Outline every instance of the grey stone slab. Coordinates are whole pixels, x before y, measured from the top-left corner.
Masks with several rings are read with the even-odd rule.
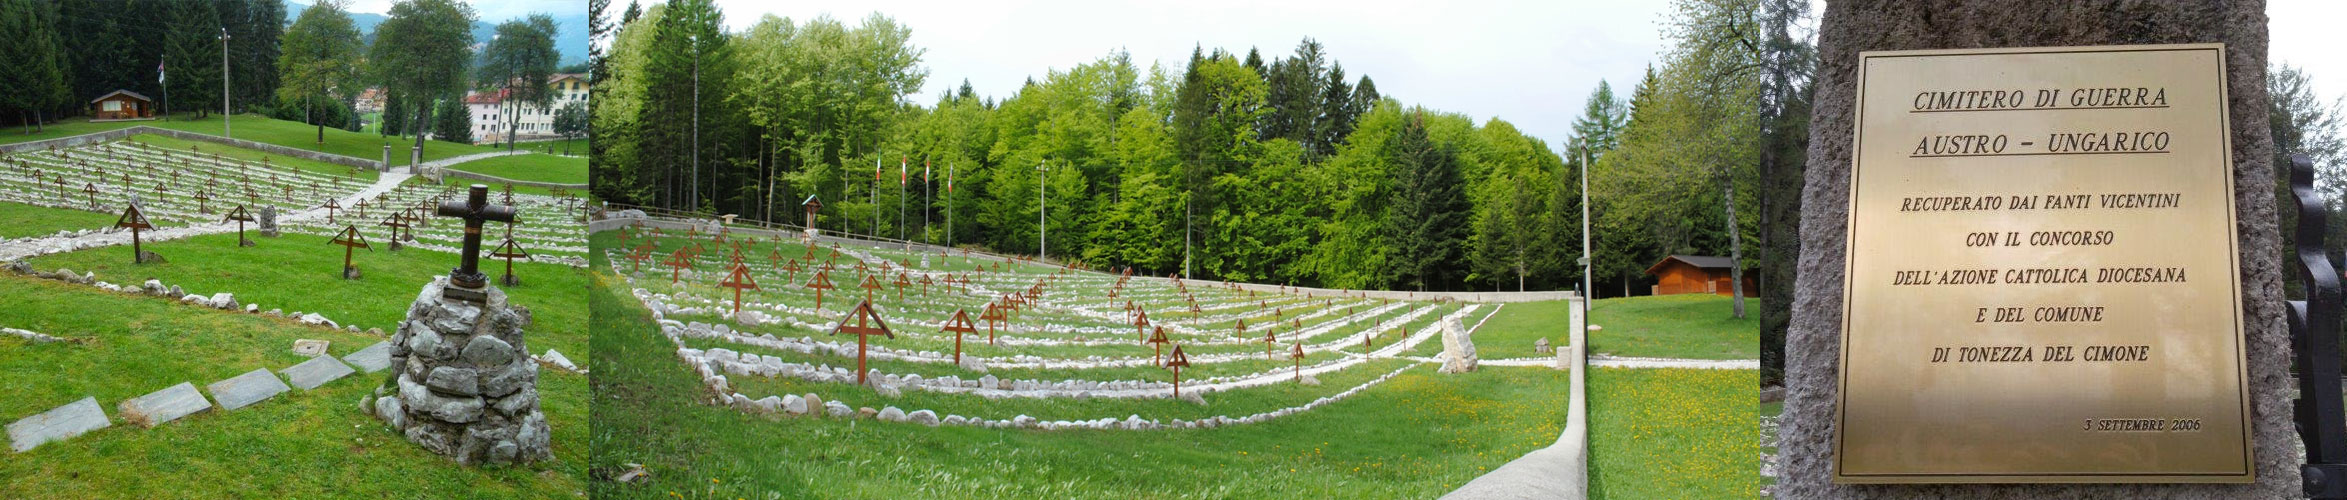
[[[119,412],[127,422],[149,428],[212,408],[212,404],[188,381],[161,390],[124,401],[118,405]]]
[[[21,453],[48,442],[68,439],[93,430],[109,427],[110,422],[93,396],[35,415],[18,420],[6,427],[13,451]]]
[[[382,370],[390,365],[390,355],[391,345],[387,340],[366,347],[343,357],[343,361],[365,373],[372,373]]]
[[[237,376],[210,384],[206,387],[223,410],[235,410],[273,397],[291,389],[282,380],[265,368],[260,368]]]
[[[306,391],[354,373],[353,369],[329,356],[322,355],[280,371],[294,386]]]

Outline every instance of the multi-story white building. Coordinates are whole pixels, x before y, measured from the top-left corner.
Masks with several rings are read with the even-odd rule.
[[[468,94],[464,100],[474,128],[472,137],[478,144],[504,141],[510,117],[518,116],[519,122],[513,130],[515,136],[522,140],[559,138],[553,127],[555,111],[573,102],[586,102],[589,85],[583,74],[565,73],[552,76],[547,83],[554,96],[550,107],[542,108],[524,103],[506,101],[507,90],[501,89],[495,92]]]

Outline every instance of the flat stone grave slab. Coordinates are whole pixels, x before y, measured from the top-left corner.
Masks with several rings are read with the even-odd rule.
[[[21,453],[47,442],[65,440],[90,431],[108,427],[111,423],[93,396],[11,423],[6,428],[13,451]]]
[[[273,397],[289,390],[288,386],[275,375],[265,368],[261,368],[206,386],[223,410],[235,410]]]
[[[120,403],[118,409],[127,422],[149,428],[209,409],[213,406],[190,382],[185,382]]]
[[[369,346],[343,357],[343,361],[365,373],[373,373],[389,367],[390,361],[390,353],[391,345],[387,340]]]
[[[293,386],[306,391],[354,373],[354,370],[329,356],[319,356],[280,371],[291,381]]]

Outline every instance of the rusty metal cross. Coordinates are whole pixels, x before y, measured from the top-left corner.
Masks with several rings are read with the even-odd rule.
[[[458,218],[464,221],[463,248],[459,267],[451,270],[450,281],[452,286],[444,290],[444,297],[479,302],[485,301],[487,296],[479,290],[488,285],[486,276],[477,269],[481,244],[481,226],[488,221],[515,221],[516,212],[512,207],[487,204],[487,186],[473,183],[470,187],[467,199],[463,203],[451,202],[440,204],[436,215]]]

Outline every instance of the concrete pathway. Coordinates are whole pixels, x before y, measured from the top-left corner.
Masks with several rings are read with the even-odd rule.
[[[1586,360],[1579,347],[1587,345],[1581,308],[1575,307],[1572,314],[1567,363],[1573,367],[1570,377],[1567,423],[1555,444],[1529,453],[1473,480],[1441,498],[1448,500],[1517,499],[1552,499],[1579,500],[1587,497],[1587,433],[1585,383]]]
[[[1758,370],[1759,360],[1719,360],[1602,356],[1589,356],[1587,364],[1594,367],[1621,368],[1669,368],[1692,369],[1749,369]],[[1553,366],[1554,358],[1512,358],[1483,360],[1477,361],[1481,365],[1504,366]]]
[[[477,160],[505,156],[534,154],[527,150],[519,150],[510,153],[503,151],[465,155],[440,159],[426,162],[420,165],[422,171],[428,171]]]

